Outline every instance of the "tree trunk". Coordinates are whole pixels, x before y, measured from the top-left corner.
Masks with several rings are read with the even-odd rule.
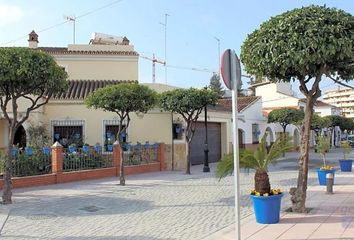
[[[123,148],[121,142],[120,144],[120,185],[125,186],[125,182],[124,169],[123,152]]]
[[[293,188],[290,190],[292,206],[292,211],[295,212],[302,213],[306,212],[305,202],[306,200],[306,195],[308,176],[309,147],[310,134],[311,118],[312,120],[314,102],[316,101],[316,97],[310,95],[305,97],[307,98],[304,122],[301,128],[301,142],[300,146],[299,167],[297,188]]]
[[[269,177],[266,171],[262,169],[257,169],[255,173],[254,179],[255,183],[255,191],[259,192],[262,196],[265,193],[270,193],[270,186]]]
[[[4,180],[3,197],[2,195],[3,204],[11,204],[12,202],[12,158],[13,160],[12,152],[14,137],[14,133],[15,131],[14,126],[10,125],[9,129],[9,133],[8,142],[9,140],[7,151],[7,157],[5,160],[5,165]]]
[[[283,136],[282,136],[285,140],[286,134],[286,127],[287,126],[283,127]],[[285,151],[283,151],[282,154],[283,157],[285,157]]]
[[[186,143],[186,162],[187,160],[186,164],[187,162],[186,170],[186,174],[191,174],[190,167],[191,169],[190,154],[190,143],[188,140]]]

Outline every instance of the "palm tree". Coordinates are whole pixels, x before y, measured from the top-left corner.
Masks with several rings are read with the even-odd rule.
[[[289,141],[288,137],[279,137],[273,144],[270,149],[268,154],[266,148],[266,138],[267,134],[264,134],[258,147],[256,151],[252,152],[248,150],[241,150],[239,160],[241,168],[252,169],[256,170],[254,179],[255,183],[255,191],[260,193],[261,197],[265,193],[271,194],[271,190],[268,173],[268,165],[273,162],[280,157],[282,153],[289,150],[293,148]],[[216,174],[220,179],[227,176],[232,174],[234,170],[233,157],[232,153],[228,155],[218,164]]]

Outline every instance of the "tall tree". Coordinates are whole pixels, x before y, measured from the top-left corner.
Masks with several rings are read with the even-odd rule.
[[[279,109],[276,109],[271,111],[268,116],[268,123],[279,123],[283,129],[283,133],[287,132],[286,131],[286,127],[290,124],[294,124],[299,123],[302,118],[303,120],[304,115],[303,111],[297,109],[291,108],[283,108]]]
[[[165,92],[161,94],[160,99],[160,105],[163,110],[180,114],[183,118],[186,123],[185,133],[186,143],[186,158],[187,164],[186,173],[190,175],[190,144],[192,140],[196,127],[196,123],[199,117],[205,106],[210,105],[215,105],[217,101],[218,97],[214,91],[207,89],[199,89],[192,88],[188,89],[177,89],[170,91]]]
[[[299,89],[306,99],[306,104],[304,120],[301,129],[301,137],[298,179],[297,187],[292,190],[292,211],[297,212],[306,212],[305,206],[308,175],[309,145],[309,140],[314,103],[322,95],[319,84],[324,75],[334,80],[351,80],[354,76],[354,17],[350,14],[338,9],[311,5],[311,6],[295,9],[274,17],[261,25],[259,29],[248,35],[241,49],[241,59],[248,73],[256,76],[265,77],[274,82],[281,81],[299,81]]]
[[[121,136],[122,132],[123,134],[129,126],[131,118],[130,117],[130,113],[135,112],[145,113],[149,110],[154,107],[157,102],[157,93],[153,90],[143,85],[126,83],[121,83],[123,84],[119,84],[101,88],[92,93],[85,99],[85,103],[89,108],[100,109],[107,111],[116,113],[119,117],[119,124],[117,136],[119,143],[121,151],[120,152],[120,185],[125,185],[124,165],[123,158],[123,139]]]
[[[29,118],[31,112],[47,104],[52,94],[64,91],[68,87],[66,82],[67,74],[55,61],[51,56],[43,52],[25,48],[0,48],[0,106],[3,114],[9,125],[7,156],[5,163],[4,186],[2,199],[4,204],[8,204],[12,203],[12,161],[13,157],[11,153],[12,146],[16,130]]]
[[[220,79],[220,77],[219,75],[214,73],[211,78],[210,81],[209,88],[215,92],[216,92],[219,98],[222,98],[224,96],[225,92],[225,91],[222,86]]]

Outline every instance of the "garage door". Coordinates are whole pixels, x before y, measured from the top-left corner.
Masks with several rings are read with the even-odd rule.
[[[203,164],[204,160],[204,152],[205,132],[204,123],[198,121],[195,133],[191,143],[190,155],[191,163],[192,165]],[[209,162],[216,162],[220,160],[221,152],[221,136],[220,123],[208,123],[208,138],[209,158]]]

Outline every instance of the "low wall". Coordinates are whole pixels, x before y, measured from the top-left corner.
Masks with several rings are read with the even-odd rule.
[[[113,151],[113,167],[96,169],[83,170],[77,171],[63,172],[62,165],[62,146],[56,146],[52,147],[52,173],[48,174],[34,176],[22,177],[12,177],[12,184],[13,188],[31,187],[36,186],[46,185],[78,181],[102,178],[110,177],[119,176],[120,164],[120,149],[119,145],[115,145]],[[153,172],[166,170],[165,155],[165,145],[160,143],[158,150],[158,162],[154,163],[145,164],[129,166],[124,166],[124,171],[125,175],[129,175],[143,173]],[[3,189],[4,184],[4,180],[0,178],[0,189]]]

